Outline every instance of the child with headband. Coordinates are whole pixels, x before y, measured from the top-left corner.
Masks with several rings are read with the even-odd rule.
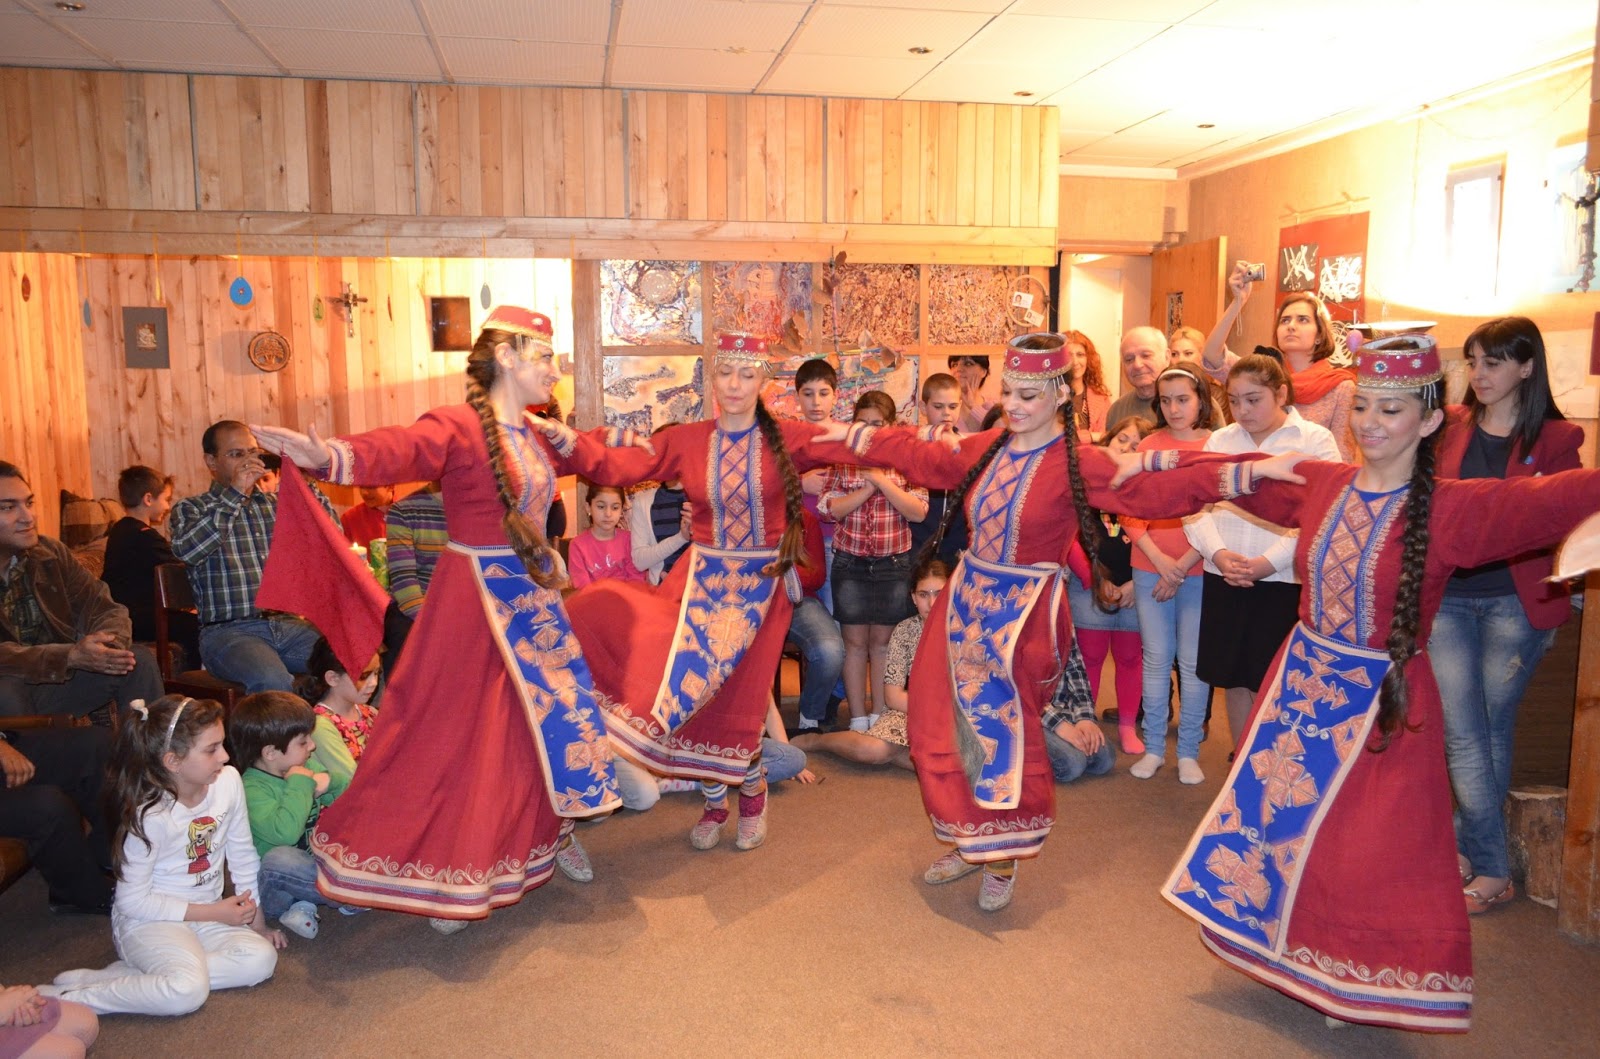
[[[107,790],[117,826],[112,857],[118,876],[112,915],[113,940],[120,959],[107,968],[65,971],[39,993],[86,1005],[99,1013],[178,1015],[198,1010],[212,989],[257,985],[272,975],[285,936],[266,925],[254,898],[258,885],[259,858],[253,845],[239,772],[227,764],[222,709],[217,702],[167,694],[146,707],[140,701],[118,734]],[[234,895],[223,897],[224,864],[234,882]]]

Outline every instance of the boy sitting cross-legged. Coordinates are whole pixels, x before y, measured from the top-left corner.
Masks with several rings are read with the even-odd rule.
[[[229,740],[234,762],[244,768],[243,780],[253,841],[261,858],[259,905],[269,921],[274,920],[302,938],[314,938],[318,931],[317,904],[335,906],[317,892],[315,860],[307,849],[310,832],[322,810],[347,788],[348,776],[333,777],[314,755],[316,714],[305,700],[289,692],[269,691],[248,695],[237,704],[229,720]]]

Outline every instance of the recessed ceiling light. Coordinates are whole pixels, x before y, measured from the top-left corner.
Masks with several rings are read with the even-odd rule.
[[[1031,97],[1035,94],[1031,91],[1023,90],[1013,92],[1014,96],[1021,98],[1026,98]]]
[[[1202,129],[1210,129],[1215,127],[1214,123],[1202,123],[1197,125],[1197,128]]]
[[[80,2],[67,2],[67,0],[59,0],[54,5],[57,10],[67,13],[73,13],[82,12],[85,8],[85,4]]]
[[[930,54],[932,50],[931,48],[923,46],[914,46],[909,48],[908,47],[908,52],[914,55],[923,55]]]

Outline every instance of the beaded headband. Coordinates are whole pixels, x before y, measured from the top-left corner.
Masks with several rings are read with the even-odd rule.
[[[718,337],[717,361],[768,368],[768,346],[766,341],[758,336],[742,333],[721,333]]]

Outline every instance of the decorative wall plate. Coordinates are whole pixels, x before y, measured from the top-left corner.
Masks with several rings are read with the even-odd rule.
[[[237,307],[246,307],[253,301],[253,290],[250,284],[242,275],[232,281],[229,288],[229,299]]]
[[[291,353],[291,349],[288,340],[279,333],[270,330],[258,333],[250,340],[247,349],[248,358],[255,367],[264,372],[274,372],[282,370],[288,363]]]

